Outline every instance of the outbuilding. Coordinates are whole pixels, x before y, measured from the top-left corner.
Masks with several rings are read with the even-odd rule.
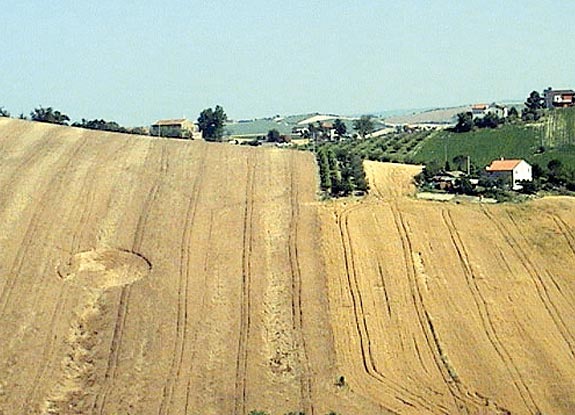
[[[510,184],[513,190],[520,190],[522,187],[520,182],[525,181],[533,181],[532,172],[532,166],[522,159],[508,159],[500,158],[502,159],[492,161],[490,165],[486,167],[486,171],[489,178],[493,180],[502,180],[507,183]]]

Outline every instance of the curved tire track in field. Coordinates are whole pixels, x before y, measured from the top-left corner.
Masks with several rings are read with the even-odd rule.
[[[253,219],[255,188],[255,162],[253,159],[253,152],[250,152],[247,161],[246,191],[244,208],[243,231],[242,264],[241,302],[240,309],[240,329],[237,352],[236,378],[235,385],[235,398],[234,415],[243,415],[246,409],[247,391],[246,375],[247,371],[248,349],[248,343],[251,324],[251,298],[250,294],[251,286],[251,262],[253,243]]]
[[[435,363],[456,403],[456,407],[463,413],[472,412],[486,406],[487,401],[485,397],[473,390],[460,379],[448,358],[429,311],[426,306],[424,297],[417,279],[417,270],[414,260],[414,251],[408,226],[398,206],[394,203],[392,209],[397,228],[400,235],[410,282],[412,297],[417,314],[420,326],[425,336],[428,347],[434,358]],[[496,404],[494,410],[501,414],[510,414],[508,410]]]
[[[504,343],[499,337],[489,310],[488,302],[482,293],[477,282],[476,274],[471,263],[467,249],[464,244],[460,234],[453,220],[451,213],[448,209],[442,209],[441,213],[444,224],[447,229],[450,238],[465,276],[466,281],[471,293],[482,323],[483,329],[492,346],[504,364],[511,379],[525,406],[532,413],[537,413],[539,409],[527,385]],[[503,409],[500,405],[496,404],[497,407]]]
[[[561,232],[567,243],[572,253],[575,255],[575,233],[572,231],[570,226],[558,215],[552,213],[551,217]]]
[[[117,374],[119,357],[124,329],[129,307],[129,302],[131,291],[131,284],[121,288],[114,330],[111,343],[105,375],[103,380],[104,384],[100,392],[96,397],[93,408],[93,412],[103,415],[108,395],[112,389]],[[150,214],[151,208],[156,200],[160,188],[168,168],[168,159],[166,143],[162,142],[159,164],[159,170],[156,180],[149,193],[142,207],[135,230],[132,245],[132,251],[139,254],[142,244],[145,230]],[[153,147],[154,140],[150,143]]]
[[[295,161],[295,156],[293,153],[290,158],[291,190],[290,198],[291,212],[290,224],[289,245],[288,254],[289,254],[292,284],[292,318],[294,331],[299,337],[299,343],[301,344],[300,361],[302,368],[300,383],[302,406],[304,412],[314,415],[315,411],[313,402],[312,383],[310,371],[310,366],[306,343],[305,335],[303,331],[302,290],[301,270],[298,256],[299,218],[300,213],[299,208],[299,203],[298,170]]]
[[[337,218],[337,223],[340,231],[341,243],[344,253],[344,260],[345,272],[349,289],[351,294],[356,324],[356,329],[359,339],[364,370],[366,374],[387,389],[393,391],[396,395],[396,399],[403,404],[414,408],[418,406],[423,408],[435,414],[448,414],[448,411],[440,405],[429,402],[423,397],[410,390],[379,372],[375,364],[371,348],[371,340],[367,321],[365,317],[365,312],[360,288],[358,283],[353,249],[349,227],[349,214],[363,207],[361,204],[357,206],[353,206],[343,211]],[[382,409],[393,413],[398,413],[392,408],[379,403]]]
[[[530,251],[525,241],[513,236],[509,228],[505,226],[501,220],[497,218],[487,209],[483,208],[484,214],[494,225],[500,235],[506,242],[512,250],[531,279],[536,289],[537,293],[547,312],[556,326],[558,331],[568,347],[572,357],[575,358],[575,341],[563,319],[557,307],[551,297],[550,289],[544,281],[542,277],[543,272],[538,268],[530,258]],[[508,215],[509,220],[517,232],[522,235],[518,225],[512,217]]]
[[[172,403],[174,391],[178,380],[181,376],[183,357],[188,331],[188,291],[190,272],[189,262],[191,238],[204,176],[206,167],[207,149],[204,147],[199,169],[194,180],[192,191],[186,213],[181,240],[180,261],[180,270],[178,282],[178,301],[176,321],[176,332],[174,345],[173,358],[170,366],[170,370],[164,387],[158,413],[161,415],[168,414]]]

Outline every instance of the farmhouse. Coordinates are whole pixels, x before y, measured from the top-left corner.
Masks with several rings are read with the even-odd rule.
[[[471,110],[474,118],[477,117],[482,117],[486,115],[488,110],[489,106],[488,104],[473,104]]]
[[[196,139],[202,137],[196,124],[186,119],[172,119],[170,120],[158,120],[150,127],[150,134],[153,136],[158,136],[176,138],[183,138]]]
[[[475,104],[471,106],[472,113],[474,118],[482,118],[490,113],[496,115],[500,118],[506,118],[508,115],[508,108],[502,105],[497,104],[493,103],[494,104]]]
[[[502,158],[501,159],[492,161],[490,165],[486,167],[486,171],[489,178],[493,180],[503,180],[503,183],[510,184],[513,190],[520,190],[522,187],[520,183],[522,181],[532,181],[532,167],[525,160],[511,159],[507,160]]]
[[[543,97],[546,108],[550,109],[553,108],[570,107],[575,105],[575,91],[571,90],[553,90],[549,88],[544,91],[544,97]]]

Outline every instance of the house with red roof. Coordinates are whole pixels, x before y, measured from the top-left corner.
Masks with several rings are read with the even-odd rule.
[[[490,165],[486,167],[486,173],[491,180],[501,180],[505,183],[509,184],[513,190],[520,190],[522,187],[520,182],[525,181],[533,181],[532,172],[532,167],[525,160],[517,159],[506,159],[502,158],[497,160],[492,161]]]

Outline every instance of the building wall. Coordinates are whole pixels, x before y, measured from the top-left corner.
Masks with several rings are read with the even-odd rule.
[[[513,189],[519,189],[522,187],[516,183],[525,180],[532,181],[532,168],[529,164],[522,160],[513,170]]]

